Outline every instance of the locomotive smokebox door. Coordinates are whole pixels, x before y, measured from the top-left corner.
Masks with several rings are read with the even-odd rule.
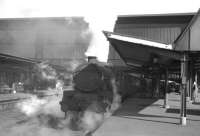
[[[74,80],[75,89],[80,90],[86,92],[90,92],[95,91],[101,89],[101,87],[103,83],[103,76],[102,72],[98,69],[97,65],[93,64],[90,64],[85,67],[80,69],[80,70],[75,73],[74,77],[73,81]]]

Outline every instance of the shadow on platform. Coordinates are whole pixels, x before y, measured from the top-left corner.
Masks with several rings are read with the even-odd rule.
[[[167,121],[163,121],[152,119],[141,118],[142,116],[139,116],[140,118],[136,117],[132,117],[122,116],[118,116],[118,117],[130,119],[139,120],[151,122],[163,123],[172,124],[178,125],[180,123],[171,122]],[[142,117],[155,117],[160,118],[160,116],[151,116],[147,115],[149,116],[144,116]],[[173,119],[177,119],[179,118],[175,118]],[[165,116],[165,118],[166,118],[166,117]]]
[[[190,115],[200,115],[200,109],[187,109],[187,114]],[[180,114],[180,109],[171,108],[166,110],[167,113],[171,113]]]
[[[194,102],[191,104],[196,105],[200,105],[200,102]]]
[[[169,119],[173,119],[177,120],[180,118],[178,117],[170,117],[163,115],[153,115],[154,113],[150,111],[148,112],[148,109],[147,112],[146,110],[147,114],[145,114],[139,112],[148,107],[156,107],[156,110],[161,110],[163,105],[154,103],[159,99],[133,99],[133,100],[123,103],[122,108],[121,108],[112,116],[116,116],[121,118],[125,118],[139,120],[147,121],[152,122],[166,123],[171,124],[179,124],[177,121],[177,123],[173,121],[168,121]],[[150,112],[151,114],[151,115],[149,114]]]

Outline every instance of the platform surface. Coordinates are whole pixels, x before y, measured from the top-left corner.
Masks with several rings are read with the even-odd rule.
[[[120,109],[112,116],[106,120],[103,124],[94,134],[94,136],[200,136],[200,102],[195,103],[187,102],[187,126],[180,126],[180,115],[179,111],[180,107],[180,95],[176,94],[170,94],[169,98],[169,102],[170,108],[165,110],[163,107],[163,99],[146,99],[132,98],[126,101]]]

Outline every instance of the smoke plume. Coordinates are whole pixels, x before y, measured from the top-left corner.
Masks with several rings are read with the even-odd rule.
[[[48,80],[56,80],[57,78],[57,74],[55,70],[54,68],[53,70],[52,66],[51,68],[47,62],[43,62],[36,65],[36,73],[40,78]]]
[[[45,61],[45,62],[40,63],[35,66],[35,72],[36,76],[40,81],[39,85],[40,84],[44,83],[42,84],[44,84],[48,86],[45,88],[56,90],[59,94],[59,92],[63,92],[64,83],[66,79],[67,79],[71,80],[72,76],[71,78],[71,73],[66,74],[68,73],[67,72],[63,73],[60,73],[56,72],[56,70],[49,65],[51,64],[47,64],[49,63]]]

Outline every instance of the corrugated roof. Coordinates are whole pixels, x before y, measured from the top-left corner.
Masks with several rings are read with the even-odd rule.
[[[198,11],[188,24],[184,30],[182,32],[173,43],[175,46],[176,44],[180,39],[184,37],[184,36],[190,29],[193,25],[194,23],[197,19],[200,14],[200,8]],[[173,47],[176,48],[176,47],[177,46]]]
[[[187,13],[171,13],[157,14],[139,14],[125,15],[118,15],[118,17],[142,17],[140,18],[147,17],[155,17],[168,16],[166,17],[173,16],[193,16],[197,13],[195,12],[189,12]]]
[[[136,15],[122,15],[118,16],[116,23],[117,24],[129,24],[133,23],[137,24],[146,23],[151,23],[168,24],[178,24],[189,23],[190,21],[196,13],[175,13],[173,14],[152,14]]]

